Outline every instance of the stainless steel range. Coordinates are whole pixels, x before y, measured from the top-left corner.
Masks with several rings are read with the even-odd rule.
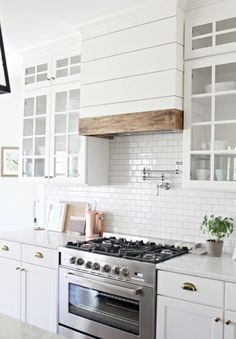
[[[82,242],[69,242],[66,247],[60,248],[59,312],[59,332],[69,338],[78,339],[92,338],[103,339],[155,339],[155,317],[156,303],[155,299],[156,279],[156,263],[163,261],[188,252],[188,248],[175,248],[174,246],[157,244],[152,242],[146,243],[142,241],[128,241],[122,238],[118,239],[112,238],[103,238]]]

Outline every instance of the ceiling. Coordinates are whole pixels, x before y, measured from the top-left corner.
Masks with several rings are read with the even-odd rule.
[[[87,21],[125,8],[139,1],[137,0],[0,0],[0,18],[5,42],[10,48],[18,50],[23,49],[58,38],[63,35],[69,34],[75,31],[75,26]]]

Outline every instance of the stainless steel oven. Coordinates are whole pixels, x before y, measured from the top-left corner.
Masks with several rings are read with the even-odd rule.
[[[74,270],[60,266],[59,293],[59,319],[60,333],[66,335],[70,338],[129,339],[154,339],[155,333],[155,297],[154,288],[140,284],[139,282],[122,281],[118,279],[111,279],[93,274]]]

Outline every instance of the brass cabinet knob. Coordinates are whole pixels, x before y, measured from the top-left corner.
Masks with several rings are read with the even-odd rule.
[[[9,247],[7,245],[3,245],[1,249],[4,251],[9,251]]]
[[[215,322],[219,322],[221,320],[220,317],[215,317],[214,320]]]
[[[43,258],[44,256],[42,255],[44,254],[40,252],[36,252],[35,255],[36,258]]]
[[[230,325],[231,324],[231,320],[226,320],[225,323],[226,325]]]
[[[197,291],[197,290],[196,286],[192,283],[186,282],[184,282],[181,286],[182,289],[190,291]]]

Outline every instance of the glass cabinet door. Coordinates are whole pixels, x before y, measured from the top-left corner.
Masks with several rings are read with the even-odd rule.
[[[53,108],[52,112],[51,135],[51,167],[51,175],[55,178],[78,178],[80,174],[79,171],[79,158],[81,142],[78,132],[79,124],[80,92],[80,88],[75,82],[74,84],[57,86],[53,89],[52,94]]]
[[[44,58],[40,58],[40,60],[32,62],[26,63],[24,69],[24,83],[25,89],[33,89],[45,87],[50,85],[51,63],[51,57],[42,57]]]
[[[23,121],[22,154],[22,177],[29,177],[44,178],[47,174],[47,165],[48,151],[47,140],[48,130],[49,100],[49,90],[38,90],[40,91],[28,92],[24,99]]]
[[[199,67],[194,66],[198,62],[194,63],[191,72],[191,77],[192,81],[189,105],[190,141],[189,139],[190,155],[190,180],[196,181],[213,182],[219,182],[236,181],[236,85],[236,62],[221,63],[222,57],[217,57],[211,64],[211,66]],[[235,60],[235,56],[232,56],[232,60]]]
[[[54,56],[53,59],[52,64],[53,84],[58,84],[63,83],[66,81],[75,81],[80,80],[81,66],[81,55],[77,50],[72,53],[61,53],[57,56]]]

